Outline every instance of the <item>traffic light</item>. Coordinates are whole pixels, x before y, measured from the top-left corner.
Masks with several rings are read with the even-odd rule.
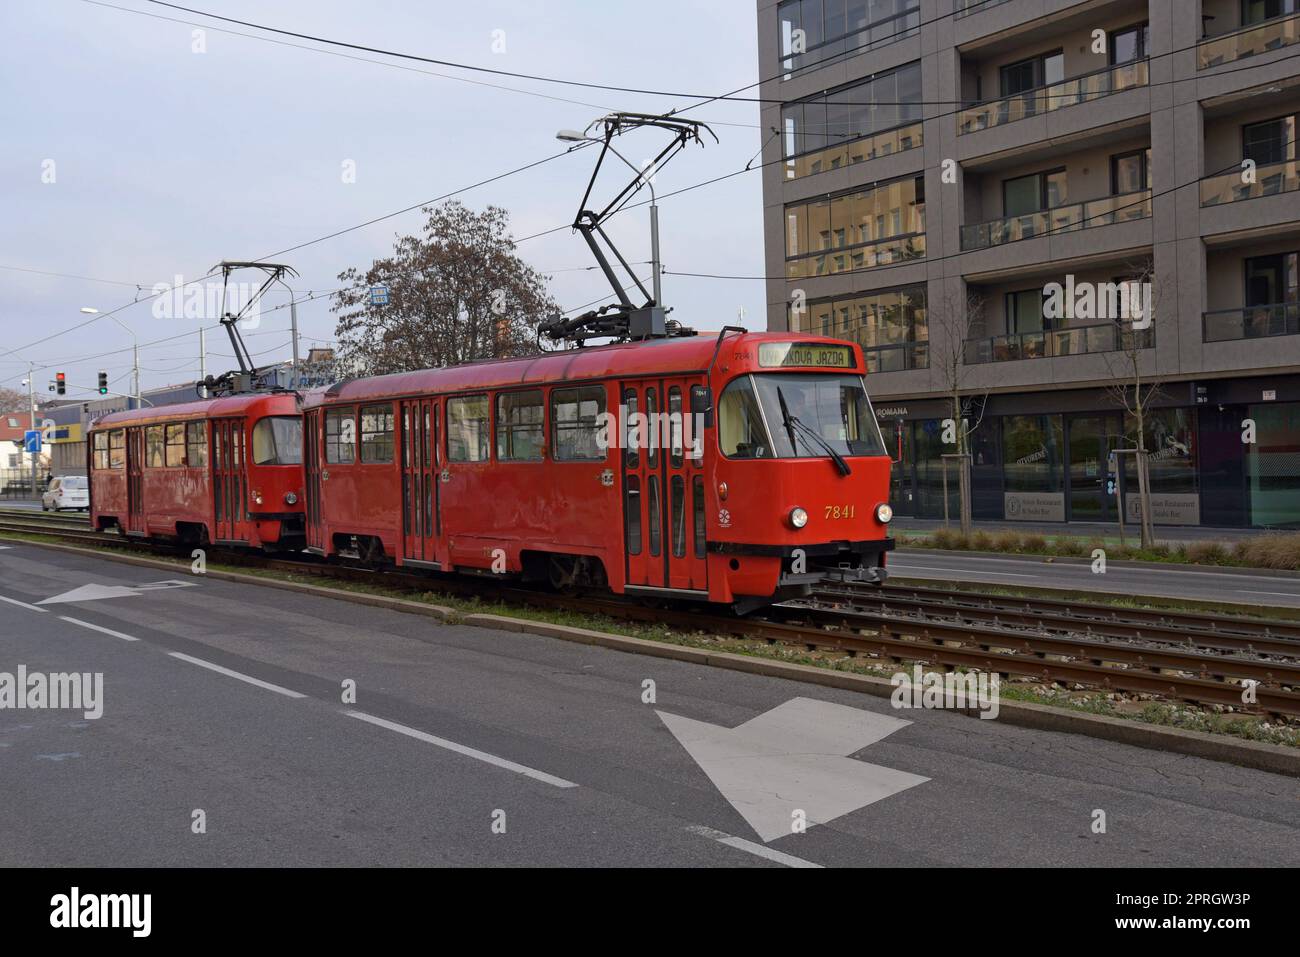
[[[98,374],[98,391],[100,395],[108,395],[108,372],[100,370]]]
[[[56,390],[58,395],[66,395],[66,377],[64,372],[56,372]]]

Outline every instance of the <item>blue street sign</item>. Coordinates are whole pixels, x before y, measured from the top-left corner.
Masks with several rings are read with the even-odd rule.
[[[375,285],[370,288],[370,305],[388,305],[389,288],[385,285]]]
[[[42,438],[40,430],[28,430],[24,432],[24,448],[26,453],[36,454],[40,453],[42,446]]]

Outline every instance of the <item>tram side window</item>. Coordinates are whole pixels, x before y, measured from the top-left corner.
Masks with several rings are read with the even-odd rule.
[[[718,417],[719,441],[723,455],[733,458],[768,458],[773,454],[768,446],[761,409],[749,378],[736,379],[725,388],[720,399]]]
[[[109,468],[114,469],[124,469],[126,462],[126,431],[119,429],[109,432]]]
[[[391,405],[381,405],[361,408],[361,462],[370,464],[381,463],[392,463],[394,455],[394,413]]]
[[[487,395],[479,395],[454,398],[447,401],[447,439],[449,460],[453,462],[472,462],[487,461],[490,453],[489,405]]]
[[[497,399],[496,433],[497,458],[501,461],[540,461],[543,457],[543,424],[544,408],[542,391],[536,390],[527,392],[498,394]]]
[[[355,458],[355,414],[353,409],[341,409],[337,410],[327,410],[325,421],[326,443],[326,463],[331,464],[351,464]]]
[[[93,435],[93,467],[97,470],[109,469],[109,432],[100,432]]]
[[[208,463],[207,428],[207,422],[192,422],[187,424],[186,431],[187,460],[190,467],[206,467]]]
[[[165,459],[164,449],[165,445],[164,427],[159,425],[146,428],[146,468],[159,468],[164,467]]]
[[[560,461],[600,461],[606,459],[606,451],[600,447],[598,418],[605,412],[606,399],[604,387],[589,386],[572,389],[557,389],[552,394],[552,425],[555,460]]]
[[[170,424],[165,427],[165,463],[167,467],[179,467],[185,465],[185,426],[181,424]]]

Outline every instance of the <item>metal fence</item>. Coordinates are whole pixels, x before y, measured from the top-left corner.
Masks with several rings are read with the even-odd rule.
[[[48,475],[44,470],[38,471],[36,489],[32,489],[32,471],[29,467],[20,469],[10,468],[0,469],[0,500],[8,501],[19,500],[35,500],[48,484]]]

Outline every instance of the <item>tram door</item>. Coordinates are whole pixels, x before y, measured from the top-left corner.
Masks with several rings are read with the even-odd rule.
[[[144,428],[132,428],[127,430],[127,479],[128,515],[127,532],[145,534],[147,530],[144,514],[143,471],[145,453]]]
[[[306,412],[304,438],[306,544],[308,548],[324,549],[324,542],[321,491],[321,410]]]
[[[215,520],[215,541],[246,541],[247,485],[244,472],[243,437],[243,421],[236,418],[212,421],[212,480]]]
[[[690,387],[704,383],[685,379],[660,379],[622,384],[623,424],[623,486],[625,549],[628,585],[707,592],[707,576],[703,457],[703,428],[693,428],[690,415]]]
[[[403,534],[403,558],[411,562],[436,563],[440,561],[437,546],[441,534],[439,477],[441,468],[438,438],[438,402],[428,399],[405,401],[401,405],[401,431]]]

